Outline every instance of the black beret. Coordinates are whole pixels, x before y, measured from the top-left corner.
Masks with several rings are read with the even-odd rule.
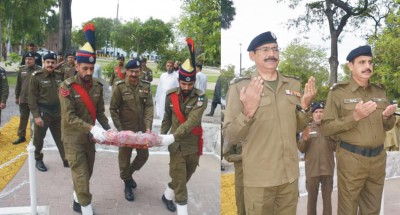
[[[352,61],[354,59],[359,56],[371,56],[372,58],[372,51],[370,46],[368,45],[364,45],[366,46],[361,46],[357,48],[352,50],[348,55],[346,59],[348,61]]]
[[[257,36],[252,40],[247,49],[247,51],[253,51],[258,47],[265,44],[272,43],[277,43],[277,39],[274,33],[273,33],[269,31],[267,32],[265,32]]]
[[[35,57],[35,53],[31,52],[26,52],[23,57],[24,57],[24,59],[27,57],[33,57],[34,58]]]
[[[311,106],[311,112],[314,113],[316,109],[324,109],[325,105],[325,102],[314,102]]]
[[[117,60],[125,60],[125,57],[121,55],[117,57]]]
[[[139,59],[135,58],[136,59],[131,60],[126,64],[125,68],[128,69],[133,69],[140,68],[140,63]]]
[[[49,52],[43,56],[43,60],[52,59],[53,60],[57,60],[57,55],[56,54],[52,52]]]
[[[76,54],[74,50],[69,50],[71,51],[68,51],[66,55],[67,57],[70,56],[75,56],[75,54]]]

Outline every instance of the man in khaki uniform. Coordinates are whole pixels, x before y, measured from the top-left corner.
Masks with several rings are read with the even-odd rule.
[[[6,103],[8,98],[9,92],[9,87],[6,72],[4,68],[0,67],[0,123],[1,121],[1,110],[6,108]]]
[[[140,79],[143,80],[150,82],[152,82],[153,78],[152,70],[148,67],[147,67],[146,63],[147,65],[147,60],[148,59],[144,58],[140,60],[141,64],[141,68],[142,72],[141,71]]]
[[[35,147],[35,152],[36,168],[40,171],[45,172],[47,169],[43,161],[43,155],[42,151],[44,139],[48,128],[50,128],[51,133],[58,149],[65,168],[69,165],[65,159],[64,148],[61,139],[61,127],[60,104],[57,92],[58,88],[62,81],[62,74],[58,71],[55,70],[56,62],[57,57],[55,53],[48,53],[43,57],[44,61],[44,67],[42,70],[34,72],[30,80],[29,91],[29,107],[32,113],[34,120],[34,130],[33,143]]]
[[[75,51],[70,51],[66,54],[67,60],[62,66],[60,69],[60,73],[61,72],[63,76],[63,80],[65,80],[69,78],[70,77],[74,76],[76,72],[75,65]]]
[[[225,150],[228,150],[224,153],[224,157],[226,161],[235,163],[234,164],[235,172],[235,194],[237,210],[237,215],[246,215],[245,207],[244,194],[243,172],[242,161],[242,148],[240,144],[236,144],[238,145],[233,145],[229,148]]]
[[[114,68],[114,71],[111,76],[109,84],[110,84],[110,90],[111,90],[115,83],[120,80],[125,80],[125,72],[123,66],[124,68],[125,57],[123,56],[118,56],[117,60],[119,65]]]
[[[282,75],[277,69],[279,62],[279,50],[276,37],[273,33],[268,31],[259,35],[252,40],[248,48],[250,58],[255,61],[256,71],[248,78],[237,79],[230,85],[227,100],[223,130],[224,143],[227,148],[235,144],[242,143],[242,159],[244,175],[244,189],[246,214],[255,214],[259,215],[270,214],[296,214],[298,194],[298,182],[299,172],[296,142],[296,132],[302,131],[310,120],[310,104],[316,93],[315,81],[312,76],[305,85],[304,95],[301,94],[301,83],[293,78]]]
[[[336,149],[336,143],[328,137],[324,136],[320,129],[320,126],[324,109],[324,102],[315,102],[312,106],[313,120],[309,126],[304,130],[298,143],[298,148],[300,152],[305,153],[306,188],[308,192],[307,215],[316,215],[317,211],[316,206],[320,183],[321,185],[323,204],[323,215],[331,215],[332,211],[331,196],[333,188],[333,178],[335,162],[334,159],[334,152]]]
[[[170,135],[163,135],[162,144],[167,145],[170,155],[170,176],[172,180],[168,185],[162,197],[163,202],[165,203],[168,210],[173,212],[177,210],[178,215],[188,215],[187,204],[188,198],[187,183],[196,169],[199,163],[199,157],[202,153],[202,135],[203,131],[201,127],[201,120],[203,113],[207,106],[207,97],[199,90],[194,87],[196,77],[194,57],[194,52],[192,43],[188,42],[189,48],[191,51],[191,62],[188,58],[179,69],[179,87],[168,90],[165,106],[165,112],[161,128],[161,134],[165,134],[169,131]],[[174,197],[177,204],[177,209],[172,201]]]
[[[338,183],[338,214],[356,215],[357,213],[362,214],[379,214],[385,177],[386,157],[386,153],[383,149],[383,145],[385,140],[385,133],[393,127],[395,120],[393,113],[396,111],[397,105],[390,105],[387,97],[383,88],[379,85],[372,84],[369,80],[373,73],[373,64],[371,46],[361,46],[351,51],[347,57],[349,70],[351,71],[351,80],[338,83],[332,87],[328,95],[327,102],[322,121],[322,132],[327,136],[335,136],[340,142],[336,152]]]
[[[94,65],[96,61],[94,34],[94,25],[91,23],[87,23],[84,28],[86,38],[88,42],[77,52],[76,59],[76,63],[77,75],[67,79],[60,86],[60,95],[62,139],[64,146],[66,158],[71,169],[74,189],[74,193],[73,209],[77,212],[81,212],[85,215],[93,215],[92,205],[91,207],[92,196],[89,190],[89,181],[92,175],[95,157],[95,141],[102,142],[106,140],[105,131],[110,129],[105,112],[103,96],[103,86],[97,79],[93,79]],[[96,120],[100,123],[102,127],[95,125]]]
[[[25,61],[25,65],[19,67],[19,70],[17,76],[17,81],[15,90],[15,94],[16,98],[15,103],[19,105],[20,117],[20,121],[17,135],[20,137],[12,143],[14,144],[18,144],[26,141],[26,129],[29,118],[30,111],[28,103],[29,87],[30,79],[33,72],[42,70],[41,68],[35,64],[35,54],[31,52],[27,52],[24,56]]]
[[[152,128],[152,122],[154,113],[152,96],[149,82],[139,79],[141,69],[139,60],[135,59],[128,62],[126,66],[126,78],[117,82],[111,99],[110,108],[110,113],[115,126],[118,131],[127,130],[138,132],[150,132]],[[133,149],[130,147],[120,147],[118,156],[120,173],[120,177],[124,181],[125,185],[124,191],[125,197],[128,201],[132,201],[135,199],[131,188],[136,188],[137,184],[132,177],[133,173],[141,168],[146,162],[149,156],[148,149],[136,149],[137,155],[133,161],[130,161]]]

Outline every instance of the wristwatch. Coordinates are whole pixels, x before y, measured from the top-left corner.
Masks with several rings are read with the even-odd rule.
[[[304,110],[301,105],[296,105],[296,109],[299,111],[303,112],[304,113],[308,113],[310,111],[311,107],[312,106],[307,106]]]

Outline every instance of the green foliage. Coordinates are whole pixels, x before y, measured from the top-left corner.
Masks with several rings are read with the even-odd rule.
[[[7,66],[11,66],[13,64],[18,63],[18,64],[20,63],[22,59],[21,55],[20,55],[17,53],[13,52],[9,54],[9,61],[8,61],[4,64]]]
[[[183,33],[187,37],[191,37],[195,42],[196,54],[205,53],[204,62],[202,63],[206,65],[219,66],[220,62],[221,55],[220,51],[221,37],[221,4],[220,0],[191,0],[189,1],[184,1],[182,8],[182,13],[180,19],[179,28]]]
[[[235,76],[234,70],[235,72],[235,66],[233,65],[228,65],[227,68],[221,70],[221,97],[224,98],[225,98],[229,87],[229,85],[232,80]]]
[[[111,78],[112,75],[114,71],[114,69],[117,65],[119,63],[115,60],[112,61],[105,66],[103,68],[102,75],[103,73],[104,77],[108,79]]]
[[[221,0],[221,28],[224,29],[229,29],[231,25],[231,23],[234,19],[235,14],[236,16],[236,11],[234,6],[233,6],[234,4],[232,0]]]
[[[83,28],[86,23],[91,22],[95,24],[96,48],[98,50],[106,46],[106,41],[109,41],[113,30],[115,29],[114,20],[110,18],[96,17],[87,22],[82,24],[82,27],[78,29],[74,29],[72,33],[72,38],[73,46],[77,47],[82,46],[86,43],[86,40],[84,36]]]

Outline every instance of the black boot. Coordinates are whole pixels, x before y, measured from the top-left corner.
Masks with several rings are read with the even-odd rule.
[[[162,197],[162,201],[164,202],[166,206],[169,211],[174,212],[176,211],[176,207],[172,200],[170,200],[166,199],[164,195]]]
[[[125,180],[124,179],[124,183],[125,181],[130,184],[131,188],[134,189],[138,186],[137,185],[134,179],[132,177],[131,179]]]
[[[15,145],[26,141],[26,138],[24,137],[20,137],[15,141],[12,143]]]
[[[81,209],[81,205],[77,202],[74,200],[73,203],[73,209],[75,212],[82,213]]]
[[[46,172],[47,170],[47,168],[42,160],[37,160],[36,163],[36,167],[39,171]]]
[[[206,116],[213,116],[214,114],[215,108],[216,110],[217,104],[216,103],[212,103],[212,104],[211,108],[210,113],[206,114]]]
[[[124,180],[125,186],[124,191],[125,197],[125,199],[129,201],[134,201],[134,197],[132,189],[132,184],[131,182],[133,181],[129,180]]]
[[[69,166],[68,161],[66,160],[63,161],[63,166],[66,168],[70,167]]]

